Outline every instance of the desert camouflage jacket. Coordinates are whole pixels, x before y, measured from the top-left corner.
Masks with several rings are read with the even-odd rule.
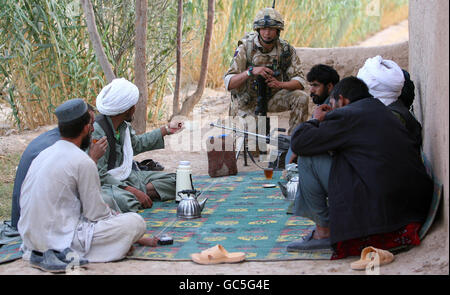
[[[282,60],[281,55],[289,49],[290,55],[288,60],[289,64],[284,68],[286,68],[277,79],[283,81],[298,80],[303,86],[306,85],[303,72],[301,68],[301,62],[294,48],[285,41],[281,39],[277,40],[275,47],[268,53],[260,43],[255,33],[250,33],[238,42],[238,47],[235,52],[230,67],[224,77],[226,90],[228,87],[228,83],[232,76],[244,72],[250,66],[256,67],[259,66],[264,66],[271,67],[274,63],[279,65]],[[236,89],[231,90],[232,95],[237,95],[243,92],[248,92],[252,98],[258,96],[253,86],[256,77],[251,77],[244,85]],[[272,91],[272,95],[276,93],[276,91]],[[283,67],[279,67],[280,72]]]

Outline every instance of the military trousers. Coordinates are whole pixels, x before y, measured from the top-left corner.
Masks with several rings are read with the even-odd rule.
[[[291,134],[292,130],[299,124],[306,121],[309,117],[308,110],[309,99],[306,92],[299,90],[289,91],[291,90],[282,89],[277,92],[268,100],[267,111],[271,113],[290,111],[289,125],[288,134]],[[233,117],[238,116],[243,117],[250,116],[255,117],[255,111],[257,103],[257,97],[252,97],[246,92],[232,96],[229,115]]]

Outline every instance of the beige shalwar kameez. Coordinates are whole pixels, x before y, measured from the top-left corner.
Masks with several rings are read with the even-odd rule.
[[[59,140],[53,145],[41,152],[32,163],[22,186],[20,201],[21,215],[18,225],[18,229],[23,241],[22,248],[24,252],[24,259],[28,259],[32,249],[43,252],[49,249],[60,251],[70,247],[80,255],[91,262],[104,262],[118,260],[124,258],[133,243],[142,237],[145,232],[146,226],[142,217],[135,213],[118,214],[111,210],[102,199],[100,181],[96,165],[89,156],[73,143],[65,140]]]

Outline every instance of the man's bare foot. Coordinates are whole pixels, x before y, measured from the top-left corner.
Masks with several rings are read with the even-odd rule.
[[[159,195],[154,186],[150,183],[149,182],[146,186],[147,194],[151,199],[153,201],[160,201],[161,199]]]
[[[148,191],[148,195],[149,195],[152,201],[160,201],[161,199],[159,195],[156,190],[151,190],[153,191]]]
[[[136,242],[139,244],[144,246],[155,247],[157,246],[157,241],[158,243],[159,238],[155,237],[142,237]]]

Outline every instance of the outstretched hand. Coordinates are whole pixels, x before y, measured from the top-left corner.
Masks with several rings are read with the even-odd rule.
[[[171,135],[172,134],[177,133],[183,130],[184,128],[184,123],[180,121],[175,120],[170,122],[169,121],[168,127]]]

